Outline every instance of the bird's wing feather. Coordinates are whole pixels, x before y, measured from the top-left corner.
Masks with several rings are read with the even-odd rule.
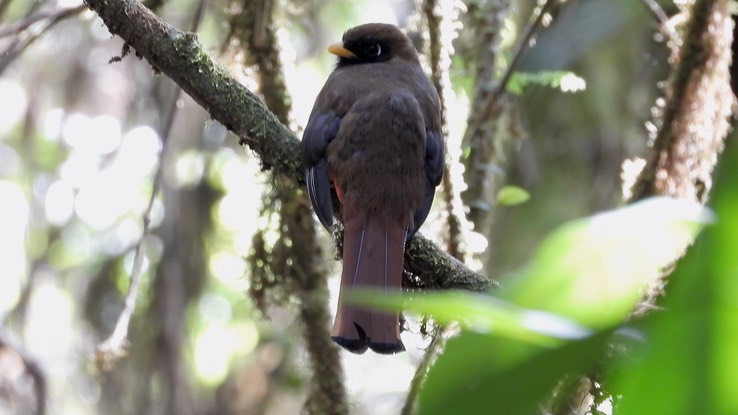
[[[414,213],[414,227],[407,237],[407,241],[416,233],[427,217],[429,213],[434,197],[435,192],[435,188],[441,181],[444,170],[444,162],[445,154],[443,137],[441,130],[426,130],[426,147],[425,164],[426,176],[424,193],[424,197],[421,205],[418,210]]]
[[[302,144],[303,157],[306,168],[306,179],[309,198],[320,221],[326,229],[331,229],[333,222],[333,211],[330,180],[325,153],[329,143],[334,139],[340,126],[341,118],[332,112],[323,113],[315,111],[311,116],[303,135]]]
[[[430,182],[434,187],[440,184],[444,170],[444,164],[445,153],[443,136],[441,131],[426,131],[426,157],[425,162],[426,174]]]

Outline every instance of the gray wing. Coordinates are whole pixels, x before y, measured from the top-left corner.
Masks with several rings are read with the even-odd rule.
[[[327,162],[325,153],[329,143],[334,139],[340,126],[341,118],[332,112],[324,113],[314,111],[311,115],[303,135],[301,146],[303,155],[308,193],[311,203],[320,221],[326,229],[331,230],[333,222],[332,192],[329,175]]]
[[[434,199],[435,189],[440,183],[443,176],[445,155],[444,142],[441,130],[428,131],[426,131],[425,178],[425,192],[423,201],[420,207],[414,214],[414,228],[408,236],[408,240],[416,233],[427,217]]]

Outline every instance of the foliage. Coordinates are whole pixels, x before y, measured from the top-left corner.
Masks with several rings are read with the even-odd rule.
[[[502,205],[511,206],[519,204],[524,203],[530,199],[530,195],[525,189],[515,186],[509,185],[500,189],[497,195],[497,200],[498,204]]]
[[[734,136],[729,148],[723,156],[712,205],[718,217],[716,226],[709,227],[679,263],[671,278],[668,295],[664,300],[664,310],[649,317],[642,334],[647,341],[638,351],[642,352],[634,359],[621,363],[616,371],[616,391],[623,397],[616,413],[626,415],[654,413],[685,414],[705,413],[714,414],[738,414],[738,354],[736,350],[738,327],[738,256],[734,253],[738,239],[738,195],[735,191],[734,179],[738,176],[738,148]]]
[[[586,81],[572,72],[568,71],[543,71],[535,73],[516,72],[512,74],[507,86],[507,90],[512,93],[518,95],[522,95],[524,90],[527,86],[534,85],[544,86],[559,89],[563,92],[578,92],[586,89]]]
[[[620,343],[634,335],[622,326],[648,286],[657,282],[661,270],[681,254],[699,229],[712,220],[712,215],[698,204],[683,200],[655,198],[616,210],[573,221],[562,226],[543,241],[532,261],[511,284],[489,295],[461,293],[438,293],[417,295],[406,299],[366,293],[355,299],[360,302],[431,315],[442,323],[458,319],[464,328],[460,336],[449,341],[445,352],[430,371],[420,398],[420,414],[469,413],[486,413],[489,407],[506,414],[530,414],[538,404],[543,404],[564,375],[589,371],[602,359],[609,343]],[[724,239],[725,246],[710,252],[727,252],[737,235]],[[646,383],[660,383],[647,377],[637,389],[647,391]],[[674,392],[665,387],[665,397]],[[696,343],[702,340],[698,337],[690,336]],[[695,353],[695,360],[706,357]],[[724,213],[730,210],[726,207],[718,211]],[[646,392],[642,399],[651,399]],[[665,365],[674,361],[663,359]],[[724,228],[722,224],[710,230]],[[685,262],[693,261],[691,254]],[[691,278],[700,278],[695,272]],[[685,372],[680,378],[689,378]]]

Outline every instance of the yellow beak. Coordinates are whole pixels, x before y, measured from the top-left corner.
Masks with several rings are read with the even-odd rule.
[[[338,42],[333,44],[328,47],[328,52],[329,52],[340,57],[351,59],[355,59],[356,55],[352,52],[344,47],[343,42]]]

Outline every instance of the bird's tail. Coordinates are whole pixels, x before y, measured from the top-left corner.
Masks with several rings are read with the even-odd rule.
[[[388,354],[403,352],[405,348],[400,338],[399,317],[398,312],[385,312],[362,307],[346,302],[347,295],[353,288],[372,289],[396,294],[401,291],[404,248],[406,228],[392,220],[357,212],[344,217],[343,269],[341,279],[338,309],[332,332],[332,339],[347,350],[356,353],[364,353],[368,347],[377,353]]]

